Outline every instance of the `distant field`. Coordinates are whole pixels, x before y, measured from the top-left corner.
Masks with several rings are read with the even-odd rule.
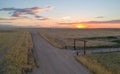
[[[88,41],[87,43],[87,47],[90,48],[96,48],[100,47],[98,48],[114,47],[120,47],[120,29],[40,29],[40,34],[44,37],[50,42],[57,47],[63,48],[67,47],[69,48],[73,48],[73,39],[83,39]],[[76,45],[78,49],[82,48],[83,46],[83,42],[79,41],[77,41]]]
[[[0,52],[4,51],[6,49],[8,50],[4,53],[3,58],[0,58],[0,74],[23,74],[27,71],[31,71],[34,65],[34,61],[32,51],[33,46],[31,36],[29,32],[25,31],[26,32],[19,30],[8,30],[4,29],[6,30],[0,30],[0,50],[1,50]]]
[[[13,31],[9,30],[11,31],[7,30],[0,30],[0,51],[3,49],[7,49],[11,46],[15,44],[17,40],[20,35],[20,33],[18,32]]]

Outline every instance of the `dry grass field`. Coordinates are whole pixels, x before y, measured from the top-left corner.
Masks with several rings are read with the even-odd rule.
[[[12,30],[6,29],[0,30],[0,52],[4,50],[5,49],[7,49],[7,51],[4,55],[3,58],[0,58],[0,74],[23,74],[29,71],[31,71],[34,66],[34,60],[33,56],[32,51],[33,46],[30,33],[27,31],[32,31],[34,30],[39,31],[40,34],[47,40],[52,44],[57,47],[61,48],[65,48],[67,47],[68,49],[73,47],[73,39],[83,39],[88,41],[87,43],[87,47],[90,48],[95,48],[116,47],[120,47],[120,29],[46,29],[42,28],[40,29],[16,29]],[[92,71],[93,73],[98,74],[120,74],[120,58],[120,54],[119,52],[115,52],[113,53],[95,54],[86,55],[78,56],[76,57],[77,61],[79,61]],[[79,41],[77,41],[76,44],[78,49],[82,48],[83,46],[83,42]]]
[[[16,31],[9,30],[11,31],[7,30],[0,30],[0,50],[4,49],[8,49],[10,46],[14,45],[20,35],[21,34],[14,32]]]
[[[27,72],[27,71],[31,71],[34,65],[34,60],[33,56],[32,51],[33,46],[30,33],[29,32],[25,32],[13,30],[0,30],[0,40],[1,38],[0,43],[1,51],[5,49],[6,48],[7,48],[7,52],[4,54],[3,58],[0,59],[0,74],[23,74]]]
[[[104,47],[102,48],[109,47],[120,47],[120,29],[40,29],[40,34],[45,38],[51,43],[57,47],[63,48],[67,47],[69,48],[71,47],[72,49],[73,45],[73,39],[83,39],[88,41],[87,43],[87,47],[92,48],[100,47],[98,48],[102,47],[100,48]],[[79,50],[82,46],[83,48],[83,42],[79,41],[77,41],[76,45]]]
[[[100,54],[96,54],[84,55],[78,56],[75,58],[79,61],[94,73],[97,74],[120,74],[120,52],[114,52],[110,53],[106,53]]]
[[[56,46],[57,47],[64,48],[65,46],[69,47],[73,47],[73,39],[84,39],[88,41],[87,43],[87,47],[89,48],[93,47],[91,48],[98,48],[98,49],[102,47],[103,48],[110,47],[108,48],[113,47],[113,48],[116,47],[120,47],[120,29],[41,29],[40,32],[40,34],[52,44]],[[95,74],[120,74],[120,52],[114,52],[112,53],[107,53],[97,54],[81,55],[76,57],[76,60],[80,62],[84,65]],[[79,41],[77,41],[77,43],[78,49],[83,46],[83,43]]]

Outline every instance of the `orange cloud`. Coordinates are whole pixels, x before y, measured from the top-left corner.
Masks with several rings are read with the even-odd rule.
[[[83,22],[79,22],[65,23],[58,23],[61,25],[67,25],[72,28],[76,28],[76,25],[78,25],[78,27],[83,27],[83,25],[83,23],[85,27],[86,26],[88,28],[120,28],[120,20],[110,20],[108,21],[91,21]],[[80,25],[81,23],[82,25],[82,26]]]
[[[37,14],[45,11],[52,10],[54,8],[52,6],[48,6],[43,8],[38,7],[28,8],[25,9],[28,13],[33,14]]]

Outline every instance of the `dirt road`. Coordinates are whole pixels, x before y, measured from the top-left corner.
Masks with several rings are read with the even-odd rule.
[[[65,50],[59,49],[54,47],[50,44],[44,39],[36,32],[33,32],[31,33],[32,35],[34,46],[34,50],[33,50],[36,61],[38,67],[37,67],[33,70],[32,74],[91,74],[85,67],[76,61],[74,57],[73,52],[72,50]]]

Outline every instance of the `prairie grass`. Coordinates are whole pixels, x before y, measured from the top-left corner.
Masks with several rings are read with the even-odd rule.
[[[60,44],[62,48],[63,47],[73,47],[74,43],[73,45],[73,39],[85,39],[89,42],[87,42],[87,47],[92,48],[90,47],[94,48],[94,47],[99,49],[99,48],[103,47],[101,48],[111,47],[109,48],[114,47],[120,47],[120,29],[40,29],[39,31],[42,36],[46,39],[52,44],[57,47],[59,47]],[[80,62],[84,65],[95,74],[120,74],[120,54],[119,52],[115,52],[113,53],[97,54],[83,55],[78,56],[77,55],[76,60]],[[78,48],[79,50],[82,46],[83,48],[83,42],[77,41],[76,44],[77,47],[81,47],[79,48]],[[59,40],[56,40],[57,39]]]
[[[96,54],[85,55],[84,57],[84,55],[78,56],[76,57],[77,61],[81,62],[83,65],[84,65],[90,70],[94,73],[97,74],[120,74],[120,52],[113,52],[111,53]]]
[[[120,47],[120,43],[117,41],[120,41],[120,39],[117,37],[120,37],[119,35],[120,33],[120,29],[49,29],[45,28],[47,29],[41,29],[39,30],[41,35],[45,38],[51,43],[55,46],[58,47],[64,47],[62,48],[69,47],[73,47],[74,43],[73,44],[73,39],[85,39],[89,42],[87,42],[87,46],[90,47],[94,48],[95,46],[95,48],[100,47]],[[83,46],[83,42],[79,41],[77,41],[76,45],[77,47],[81,47]]]
[[[29,32],[21,32],[17,34],[19,34],[19,38],[17,35],[17,39],[15,43],[12,47],[10,47],[2,60],[0,65],[2,66],[0,73],[5,74],[24,74],[28,71],[32,71],[32,70],[34,66],[34,61],[32,51],[33,46],[31,38],[31,34],[30,36]]]
[[[112,72],[104,67],[104,66],[97,62],[97,60],[93,60],[86,56],[78,56],[76,57],[77,61],[78,61],[82,63],[84,65],[94,74],[112,74]]]
[[[4,31],[0,31],[0,51],[3,49],[7,49],[11,46],[13,46],[16,42],[20,35],[19,32],[12,32]]]
[[[49,36],[44,33],[40,32],[40,35],[50,43],[54,46],[60,48],[65,48],[65,44],[62,40],[55,38],[53,38]]]

